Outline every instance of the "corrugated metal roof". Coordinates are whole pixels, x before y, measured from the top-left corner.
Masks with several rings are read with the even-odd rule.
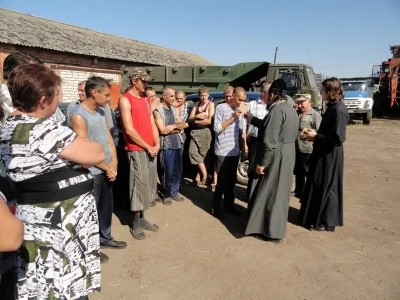
[[[89,29],[45,19],[0,8],[0,42],[14,45],[18,45],[41,48],[96,57],[102,58],[115,59],[130,62],[137,62],[149,64],[169,66],[188,65],[214,65],[211,62],[199,56],[154,45],[134,40],[95,31]]]

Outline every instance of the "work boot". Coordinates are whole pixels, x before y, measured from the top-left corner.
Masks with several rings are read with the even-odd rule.
[[[177,195],[173,197],[172,198],[172,199],[178,202],[183,202],[184,201],[184,197]]]
[[[170,197],[166,197],[168,198],[164,198],[162,201],[164,205],[172,205],[172,198]]]
[[[141,227],[140,220],[140,214],[135,214],[134,217],[133,223],[131,229],[130,227],[130,232],[135,239],[140,240],[146,238],[146,235]]]
[[[117,241],[113,239],[110,241],[105,243],[101,243],[101,248],[119,249],[125,249],[127,247],[127,243],[122,241]]]
[[[154,232],[158,231],[159,227],[158,225],[154,224],[151,223],[146,220],[144,216],[144,211],[142,211],[140,219],[140,224],[141,228],[145,230]]]
[[[100,260],[101,264],[106,263],[109,259],[109,257],[105,254],[103,252],[99,252],[100,258]]]

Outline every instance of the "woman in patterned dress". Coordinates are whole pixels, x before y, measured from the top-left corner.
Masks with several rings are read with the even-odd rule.
[[[98,217],[92,188],[93,184],[92,179],[86,168],[104,160],[104,152],[99,144],[80,138],[71,130],[51,118],[58,105],[61,80],[53,71],[44,65],[34,64],[24,64],[13,70],[8,81],[8,86],[16,111],[7,117],[0,131],[0,155],[8,175],[14,183],[18,192],[16,215],[23,222],[25,227],[23,244],[17,252],[16,270],[17,274],[17,299],[87,299],[88,293],[100,291],[100,270]]]
[[[19,248],[22,242],[24,229],[22,222],[13,215],[10,211],[6,203],[7,202],[6,198],[2,192],[3,185],[6,185],[6,181],[0,174],[0,252],[13,251]],[[2,124],[5,114],[5,110],[1,102],[0,104],[0,124]],[[1,161],[0,163],[0,167],[2,167]],[[1,253],[0,255],[0,261],[1,259]]]

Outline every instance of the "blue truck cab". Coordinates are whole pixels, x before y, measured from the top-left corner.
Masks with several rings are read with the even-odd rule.
[[[364,124],[369,125],[371,121],[372,117],[372,113],[373,101],[372,97],[373,89],[370,88],[367,81],[342,81],[342,83],[344,94],[344,102],[348,110],[351,119],[356,120],[362,120]]]

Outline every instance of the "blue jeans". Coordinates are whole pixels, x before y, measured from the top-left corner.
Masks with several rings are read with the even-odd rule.
[[[111,230],[111,225],[113,209],[113,182],[109,181],[105,173],[93,176],[94,182],[94,191],[99,221],[100,243],[106,243],[112,241]]]
[[[182,176],[182,149],[162,149],[159,154],[159,171],[160,179],[163,190],[164,198],[172,197],[177,196],[179,191],[180,183]]]

